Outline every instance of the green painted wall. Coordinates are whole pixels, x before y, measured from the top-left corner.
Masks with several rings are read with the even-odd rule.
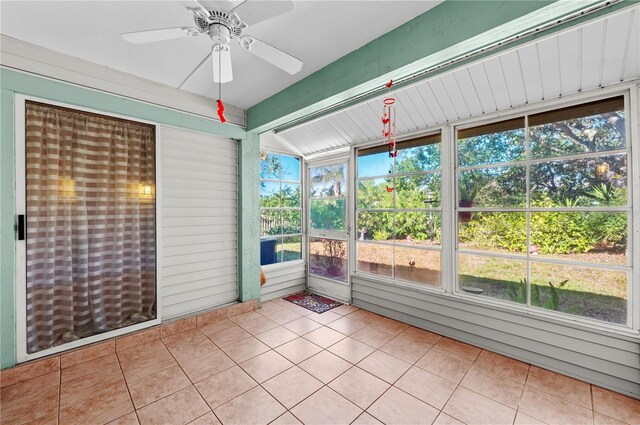
[[[242,301],[258,298],[260,294],[259,285],[259,196],[257,191],[259,186],[259,140],[256,134],[247,134],[244,129],[161,107],[23,73],[1,68],[0,73],[1,102],[0,117],[0,333],[0,365],[3,369],[16,363],[15,280],[15,209],[14,94],[21,94],[125,116],[212,134],[239,140],[239,164],[240,174],[239,178],[241,226],[239,230],[242,267],[239,271],[240,292]]]

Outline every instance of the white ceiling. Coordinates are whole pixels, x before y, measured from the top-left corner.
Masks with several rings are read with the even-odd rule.
[[[193,26],[192,15],[177,1],[13,1],[1,0],[0,5],[0,33],[21,40],[176,88],[209,52],[211,44],[208,37],[186,38],[143,45],[133,45],[123,40],[119,35],[126,32],[170,27]],[[361,46],[437,5],[443,1],[326,1],[297,0],[297,10],[250,27],[246,32],[293,55],[305,62],[302,71],[293,77],[232,44],[233,81],[222,86],[222,96],[225,102],[245,109],[263,100]],[[217,88],[213,84],[211,67],[206,64],[182,88],[188,91],[217,99]]]
[[[397,131],[400,136],[469,117],[491,113],[608,86],[623,81],[640,80],[640,6],[636,6],[507,51],[487,58],[395,91],[397,118]],[[363,142],[380,140],[382,129],[380,119],[382,112],[382,100],[388,94],[279,133],[281,138],[305,155],[323,152]]]

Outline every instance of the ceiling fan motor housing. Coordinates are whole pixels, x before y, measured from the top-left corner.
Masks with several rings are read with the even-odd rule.
[[[235,13],[230,15],[225,12],[213,10],[215,11],[209,11],[209,17],[205,19],[198,15],[194,15],[194,20],[200,31],[209,35],[214,43],[218,45],[227,45],[232,37],[239,37],[246,26],[238,17]]]

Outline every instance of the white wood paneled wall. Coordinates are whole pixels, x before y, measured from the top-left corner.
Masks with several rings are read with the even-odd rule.
[[[163,127],[160,131],[161,151],[162,207],[162,253],[163,259],[162,320],[169,319],[208,309],[238,300],[238,260],[237,256],[238,236],[237,143],[231,140],[195,132]]]
[[[397,128],[400,135],[462,119],[506,110],[510,108],[587,91],[625,81],[631,81],[640,78],[640,6],[627,9],[484,59],[355,106],[277,134],[301,150],[305,156],[363,142],[381,140],[381,128],[382,98],[396,95]]]

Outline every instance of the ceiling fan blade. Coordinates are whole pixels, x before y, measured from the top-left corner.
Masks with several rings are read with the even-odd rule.
[[[260,40],[253,37],[247,36],[239,40],[241,47],[258,57],[278,67],[292,75],[297,73],[302,69],[303,62],[296,58]]]
[[[199,0],[200,4],[209,10],[220,10],[228,12],[232,10],[243,2],[240,0]]]
[[[296,6],[293,0],[271,1],[246,0],[231,11],[236,13],[240,18],[244,22],[250,26],[275,17],[288,12],[295,10]]]
[[[205,6],[201,2],[197,0],[180,0],[179,3],[195,15],[200,17],[206,20],[209,16],[209,12]]]
[[[215,83],[226,83],[233,80],[231,57],[229,46],[223,46],[219,45],[213,47],[212,55],[213,73],[213,79]]]
[[[121,37],[127,41],[135,44],[139,44],[155,42],[186,37],[199,35],[199,31],[195,28],[191,27],[175,27],[177,28],[155,29],[156,30],[140,31],[121,34]]]

